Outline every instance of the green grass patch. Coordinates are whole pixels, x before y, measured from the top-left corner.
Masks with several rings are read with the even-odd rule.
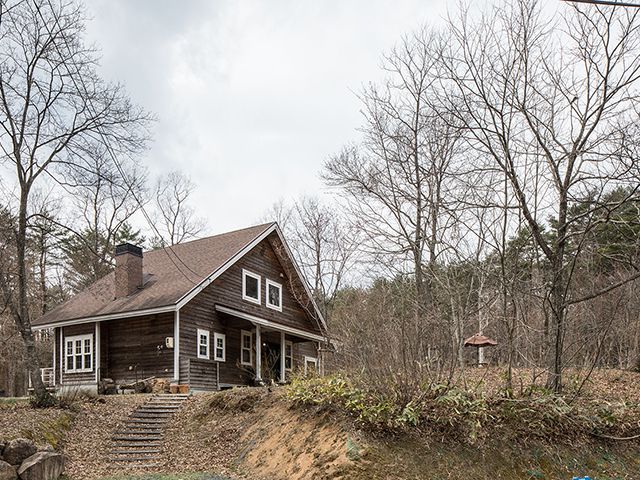
[[[46,442],[56,449],[60,446],[68,430],[71,428],[73,420],[73,414],[67,412],[63,412],[55,416],[50,419],[43,422],[39,425],[31,429],[26,429],[22,431],[22,436],[30,439],[38,443]]]

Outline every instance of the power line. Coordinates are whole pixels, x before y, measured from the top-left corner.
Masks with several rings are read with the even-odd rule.
[[[133,182],[129,182],[126,174],[105,136],[99,127],[97,131],[123,180],[140,208],[141,212],[151,228],[159,238],[163,238],[151,218],[146,211],[143,203],[135,192]],[[189,277],[175,261],[171,254],[189,271],[196,276],[199,281],[203,276],[195,271],[181,259],[177,253],[163,245],[162,249],[176,268],[187,280],[192,281]],[[50,0],[46,0],[53,15],[54,19],[58,29],[62,31],[58,17]],[[35,6],[49,35],[54,36],[38,5]],[[69,69],[68,65],[63,62],[65,69],[68,73],[76,89],[80,90],[75,77]],[[87,88],[80,70],[76,67],[76,72],[82,84],[82,91],[87,92]],[[91,113],[95,116],[96,112],[90,96],[87,100],[87,106]],[[52,42],[59,55],[64,57],[58,46],[57,42]],[[63,36],[64,40],[69,49],[67,36]]]
[[[581,3],[594,5],[611,6],[631,7],[640,8],[640,3],[635,3],[622,1],[610,0],[560,0],[569,3]]]

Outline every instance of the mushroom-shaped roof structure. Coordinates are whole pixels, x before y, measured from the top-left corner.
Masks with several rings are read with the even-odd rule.
[[[479,333],[476,334],[468,338],[464,341],[464,346],[481,347],[497,346],[497,341],[494,340]]]

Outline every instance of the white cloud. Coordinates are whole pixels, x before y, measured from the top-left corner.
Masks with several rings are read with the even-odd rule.
[[[133,99],[158,115],[154,143],[145,160],[152,175],[176,169],[187,172],[198,185],[196,198],[198,214],[207,218],[212,233],[253,224],[278,198],[294,198],[306,193],[319,193],[323,187],[317,175],[325,159],[357,135],[355,130],[360,123],[359,104],[353,93],[362,84],[380,77],[380,57],[406,33],[426,22],[434,22],[445,13],[445,1],[300,1],[196,1],[182,2],[147,0],[102,0],[88,3],[93,18],[88,27],[88,38],[97,42],[103,51],[103,76],[125,83]]]

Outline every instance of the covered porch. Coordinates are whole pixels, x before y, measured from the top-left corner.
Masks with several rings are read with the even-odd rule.
[[[281,383],[289,382],[289,375],[296,368],[304,369],[305,373],[311,369],[319,369],[318,347],[325,339],[321,335],[278,323],[228,307],[216,304],[216,312],[233,321],[234,327],[240,329],[240,343],[239,360],[240,365],[252,369],[253,379],[256,383],[272,380]]]

